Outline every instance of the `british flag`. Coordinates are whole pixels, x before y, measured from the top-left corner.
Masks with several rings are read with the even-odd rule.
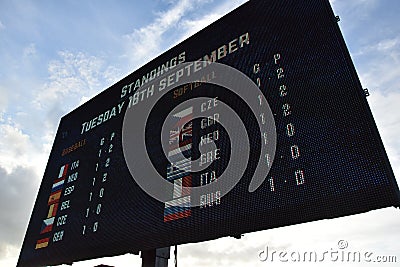
[[[192,132],[193,107],[189,107],[173,115],[173,118],[176,119],[176,123],[170,131],[169,146],[170,144],[168,155],[169,163],[167,166],[167,180],[174,183],[174,189],[172,193],[172,200],[165,202],[164,215],[164,222],[175,220],[187,217],[191,215],[191,211],[190,188],[192,184],[191,167]],[[184,155],[182,160],[182,154]]]

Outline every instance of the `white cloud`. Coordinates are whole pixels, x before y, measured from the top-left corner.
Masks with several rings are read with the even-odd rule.
[[[15,266],[17,262],[20,249],[19,247],[3,243],[4,244],[0,244],[0,266]]]
[[[34,149],[29,139],[29,136],[21,132],[21,130],[12,126],[8,124],[0,124],[0,135],[2,139],[0,143],[0,166],[6,169],[8,173],[12,172],[16,167],[21,166],[32,166],[31,160],[27,154]]]
[[[356,16],[358,21],[368,18],[371,10],[376,7],[379,2],[380,1],[374,0],[354,0],[350,1],[346,0],[330,0],[331,3],[335,11],[338,12],[338,16],[342,14],[349,18],[353,16]]]
[[[28,57],[35,56],[37,52],[36,49],[36,47],[34,43],[29,44],[27,47],[25,47],[23,51],[23,55],[24,57]]]
[[[90,98],[110,86],[113,81],[117,80],[120,76],[117,68],[110,66],[106,66],[105,62],[102,58],[80,52],[78,53],[73,53],[69,51],[60,51],[58,54],[60,58],[56,60],[52,60],[48,65],[48,71],[49,75],[47,83],[37,93],[34,102],[38,108],[44,109],[54,108],[57,116],[56,122],[65,112],[76,107],[82,97]],[[56,109],[61,106],[65,107],[62,111]]]
[[[135,29],[131,34],[124,36],[126,40],[127,44],[128,56],[135,68],[141,62],[147,61],[159,53],[163,45],[162,38],[163,34],[171,28],[175,26],[184,14],[193,7],[193,1],[187,0],[181,0],[170,9],[164,12],[160,12],[151,24],[148,25],[139,29]]]
[[[141,259],[139,255],[130,254],[126,254],[126,255],[117,256],[113,257],[105,257],[103,258],[84,261],[77,262],[73,263],[72,267],[82,267],[93,266],[102,265],[100,264],[106,265],[122,267],[141,266]],[[67,265],[60,265],[63,267],[67,267]]]
[[[30,169],[35,173],[30,175],[31,181],[37,184],[43,174],[53,141],[57,124],[61,116],[71,109],[76,107],[82,97],[90,98],[110,85],[112,80],[116,80],[118,76],[118,69],[111,66],[106,66],[103,59],[83,53],[74,53],[62,50],[59,54],[59,59],[51,61],[48,65],[48,80],[43,86],[32,86],[33,89],[29,94],[22,94],[18,100],[25,103],[22,109],[19,105],[7,106],[9,89],[0,90],[0,137],[0,167],[10,176],[19,169]],[[36,53],[35,45],[32,43],[24,49],[24,56],[30,56]],[[16,98],[19,94],[15,91],[12,96]],[[33,100],[29,100],[33,90],[34,97]],[[14,179],[24,180],[23,176]],[[15,87],[19,88],[18,82]],[[29,195],[33,195],[33,190]]]
[[[185,17],[180,23],[180,27],[184,29],[184,34],[182,34],[182,40],[195,33],[199,31],[215,21],[235,8],[248,1],[249,0],[236,0],[232,1],[225,1],[221,4],[213,7],[213,12],[207,13],[204,16],[196,18],[191,18]]]
[[[400,41],[399,37],[397,37],[393,39],[389,39],[381,40],[377,45],[377,50],[382,52],[391,51],[399,45]]]
[[[400,42],[400,38],[396,36],[396,37],[381,40],[377,43],[365,46],[360,48],[357,52],[352,55],[357,57],[361,56],[365,56],[365,55],[378,53],[392,57],[394,60],[398,61],[398,59],[399,53],[398,53]]]
[[[399,185],[400,183],[400,141],[399,137],[400,129],[400,111],[399,107],[400,99],[400,91],[393,91],[386,93],[381,92],[383,91],[377,91],[372,93],[372,94],[368,99],[373,114],[375,119],[383,142],[395,173]]]
[[[0,30],[1,30],[5,29],[5,25],[0,21]]]
[[[354,55],[355,63],[359,72],[360,78],[364,87],[368,87],[372,93],[377,90],[386,92],[387,91],[399,91],[400,77],[400,68],[398,68],[400,61],[400,38],[396,37],[384,39],[375,44],[365,46],[360,48]]]
[[[183,0],[175,2],[171,8],[163,12],[159,12],[151,24],[135,30],[132,33],[124,36],[127,52],[127,56],[134,68],[148,61],[170,46],[175,44],[186,38],[197,31],[203,28],[223,15],[227,13],[234,8],[245,2],[245,0],[225,1],[222,4],[213,6],[212,11],[201,17],[196,17],[193,19],[188,19],[186,15],[190,12],[195,10],[200,6],[208,3],[211,1],[194,0],[196,1]],[[169,34],[175,35],[178,31],[178,38],[171,43],[165,43]]]
[[[114,84],[120,80],[121,80],[122,76],[121,70],[118,68],[114,66],[109,66],[104,70],[103,75],[103,76],[108,86]]]
[[[400,111],[399,107],[400,99],[400,68],[398,68],[400,60],[400,38],[396,37],[384,39],[374,44],[363,47],[359,49],[355,56],[363,86],[369,88],[371,96],[367,98],[369,103],[386,150],[397,179],[400,183],[400,140],[397,135],[400,131]]]
[[[18,167],[9,172],[0,166],[0,182],[2,186],[0,188],[0,210],[2,211],[0,214],[0,259],[11,257],[17,253],[22,244],[23,237],[25,232],[31,211],[34,203],[35,195],[38,189],[38,177],[35,171],[32,167]]]
[[[337,248],[338,240],[346,240],[349,244],[349,248],[353,251],[370,251],[378,255],[396,255],[398,251],[397,239],[399,238],[400,228],[399,222],[400,216],[394,208],[387,208],[362,214],[289,226],[246,234],[239,240],[231,238],[224,238],[217,240],[179,246],[179,261],[184,266],[206,266],[210,267],[225,266],[229,267],[250,266],[288,266],[288,262],[280,264],[278,254],[273,262],[260,262],[257,254],[267,246],[272,251],[286,251],[290,252],[297,251],[301,252],[310,251],[322,252]],[[323,266],[335,266],[339,263],[326,260]],[[364,263],[348,264],[353,267],[361,267]],[[296,262],[296,266],[309,266],[311,265]]]

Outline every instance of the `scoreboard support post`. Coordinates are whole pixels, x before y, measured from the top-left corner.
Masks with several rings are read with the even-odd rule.
[[[168,260],[170,257],[170,247],[166,247],[164,248],[158,248],[158,249],[142,251],[141,253],[142,263],[142,267],[168,267]]]

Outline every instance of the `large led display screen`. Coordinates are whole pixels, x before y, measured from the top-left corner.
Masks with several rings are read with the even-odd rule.
[[[184,243],[197,242],[304,222],[354,214],[391,206],[400,206],[399,190],[359,80],[328,0],[270,0],[248,2],[198,33],[167,51],[65,116],[61,119],[25,237],[18,264],[20,267],[54,265],[99,257],[116,255]]]

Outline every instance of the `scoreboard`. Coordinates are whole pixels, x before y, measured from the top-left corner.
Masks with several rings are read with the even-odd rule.
[[[400,194],[393,173],[359,80],[328,0],[306,0],[302,1],[280,0],[256,1],[251,0],[201,31],[156,58],[65,116],[61,119],[21,250],[18,267],[55,265],[99,257],[116,255],[186,243],[203,241],[299,223],[360,213],[389,206],[400,207]]]

